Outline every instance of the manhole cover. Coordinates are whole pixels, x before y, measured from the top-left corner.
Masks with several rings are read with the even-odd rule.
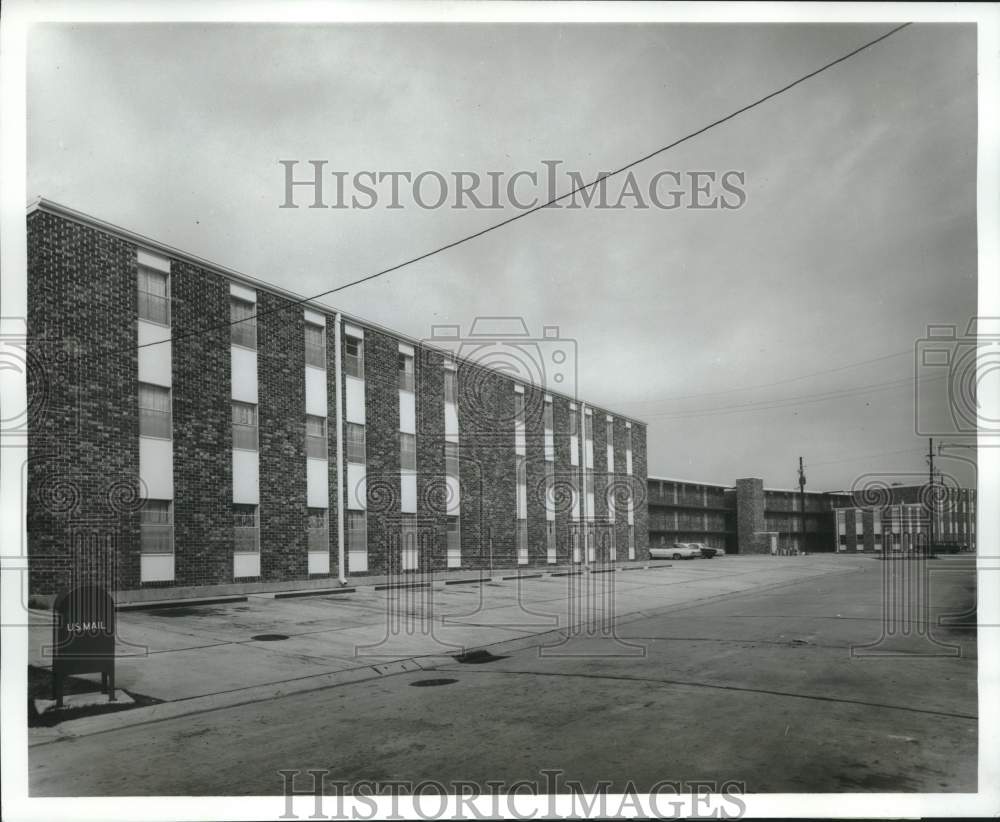
[[[409,683],[410,686],[417,687],[431,687],[447,685],[455,683],[459,680],[456,679],[446,678],[435,678],[431,679],[427,679],[417,680]]]
[[[278,641],[287,640],[289,637],[283,634],[261,634],[251,637],[252,640],[259,641]]]
[[[453,658],[460,663],[465,664],[483,664],[507,658],[504,656],[495,655],[486,650],[476,650],[470,652],[454,656]]]

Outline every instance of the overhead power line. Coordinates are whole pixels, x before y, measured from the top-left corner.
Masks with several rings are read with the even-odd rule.
[[[850,363],[837,367],[809,373],[777,381],[710,392],[699,393],[648,400],[638,400],[623,404],[627,405],[666,402],[729,394],[777,386],[799,381],[813,377],[841,371],[914,353],[910,349],[874,358]]]
[[[615,170],[598,176],[591,182],[578,186],[543,203],[509,217],[475,232],[389,267],[307,297],[296,299],[274,308],[263,311],[234,322],[219,323],[153,342],[140,344],[139,348],[147,347],[194,336],[302,305],[389,274],[490,233],[584,191],[690,140],[757,107],[883,41],[912,24],[905,23],[800,77],[780,88],[668,144],[627,163]]]
[[[914,376],[907,378],[886,382],[791,397],[757,401],[729,406],[712,407],[685,411],[644,414],[644,418],[673,419],[713,416],[748,411],[771,410],[803,404],[809,404],[836,399],[842,399],[887,390],[892,390],[912,384],[918,378]],[[921,380],[921,385],[948,379],[946,374]]]

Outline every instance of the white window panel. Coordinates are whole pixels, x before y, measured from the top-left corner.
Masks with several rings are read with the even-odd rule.
[[[328,508],[329,492],[329,468],[327,460],[312,458],[307,458],[307,506],[311,508]]]
[[[457,568],[461,566],[461,522],[459,516],[455,515],[448,517],[446,534],[447,546],[447,566],[450,568]]]
[[[260,552],[255,552],[251,553],[247,552],[234,552],[234,578],[256,577],[260,577]]]
[[[305,414],[327,417],[327,371],[308,365],[305,368]]]
[[[347,463],[347,483],[346,487],[347,499],[347,508],[354,510],[364,510],[366,506],[366,466],[354,463]]]
[[[417,479],[416,472],[403,470],[400,477],[401,483],[400,510],[404,513],[416,513],[417,509]]]
[[[311,552],[308,553],[308,574],[330,574],[330,555],[328,551],[322,552]]]
[[[579,437],[573,434],[570,438],[570,458],[572,466],[579,466]]]
[[[172,500],[174,495],[172,450],[173,440],[147,437],[139,437],[139,472],[144,497],[152,499]]]
[[[258,479],[259,463],[257,451],[233,449],[233,503],[259,505],[259,483]]]
[[[140,266],[144,266],[168,274],[171,272],[171,265],[169,259],[153,252],[139,248],[137,251],[137,262]]]
[[[172,329],[139,319],[137,323],[138,329],[138,381],[169,387],[172,382],[172,345],[170,339]]]
[[[415,416],[415,393],[411,391],[400,390],[398,393],[399,399],[400,431],[409,434],[415,434],[416,429]]]
[[[230,283],[230,295],[235,298],[249,302],[256,303],[256,290],[237,283]]]
[[[460,512],[460,480],[457,476],[446,475],[446,481],[448,493],[447,506],[447,515],[458,516]]]
[[[345,377],[345,421],[364,425],[366,421],[365,416],[365,381],[351,377]]]
[[[257,363],[257,351],[235,346],[231,346],[232,378],[231,382],[232,388],[231,393],[232,399],[249,403],[256,404],[258,400]]]
[[[140,577],[142,582],[167,581],[174,581],[174,554],[142,554],[140,561]]]
[[[452,403],[445,403],[445,437],[447,441],[458,442],[459,432],[457,406]]]

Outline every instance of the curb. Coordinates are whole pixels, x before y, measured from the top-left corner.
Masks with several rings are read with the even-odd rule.
[[[366,665],[274,683],[247,687],[207,695],[164,702],[150,706],[68,721],[52,727],[29,728],[28,748],[108,732],[138,725],[150,724],[190,715],[380,678],[419,671],[429,671],[463,665],[450,655],[435,654],[402,658],[384,663]],[[756,586],[738,591],[724,592],[673,605],[624,613],[615,617],[614,625],[624,625],[651,617],[697,607],[716,600],[737,597],[798,584],[819,576],[837,576],[854,573],[855,569],[837,572],[812,574],[798,579]],[[565,638],[572,632],[583,632],[604,622],[602,617],[572,626],[552,629],[519,637],[463,648],[464,654],[485,649],[496,654],[511,653],[546,644],[546,640]]]

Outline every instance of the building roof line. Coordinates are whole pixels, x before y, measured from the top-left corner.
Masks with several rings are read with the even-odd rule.
[[[369,320],[351,314],[236,270],[78,210],[39,195],[28,204],[26,211],[29,216],[37,211],[43,211],[119,237],[142,247],[192,264],[243,284],[298,303],[304,309],[310,309],[328,316],[339,313],[343,320],[446,355],[474,366],[495,371],[515,383],[574,402],[583,403],[597,410],[621,419],[645,426],[644,421],[551,388],[534,385],[493,367],[483,365],[432,344],[425,339],[419,339]]]

